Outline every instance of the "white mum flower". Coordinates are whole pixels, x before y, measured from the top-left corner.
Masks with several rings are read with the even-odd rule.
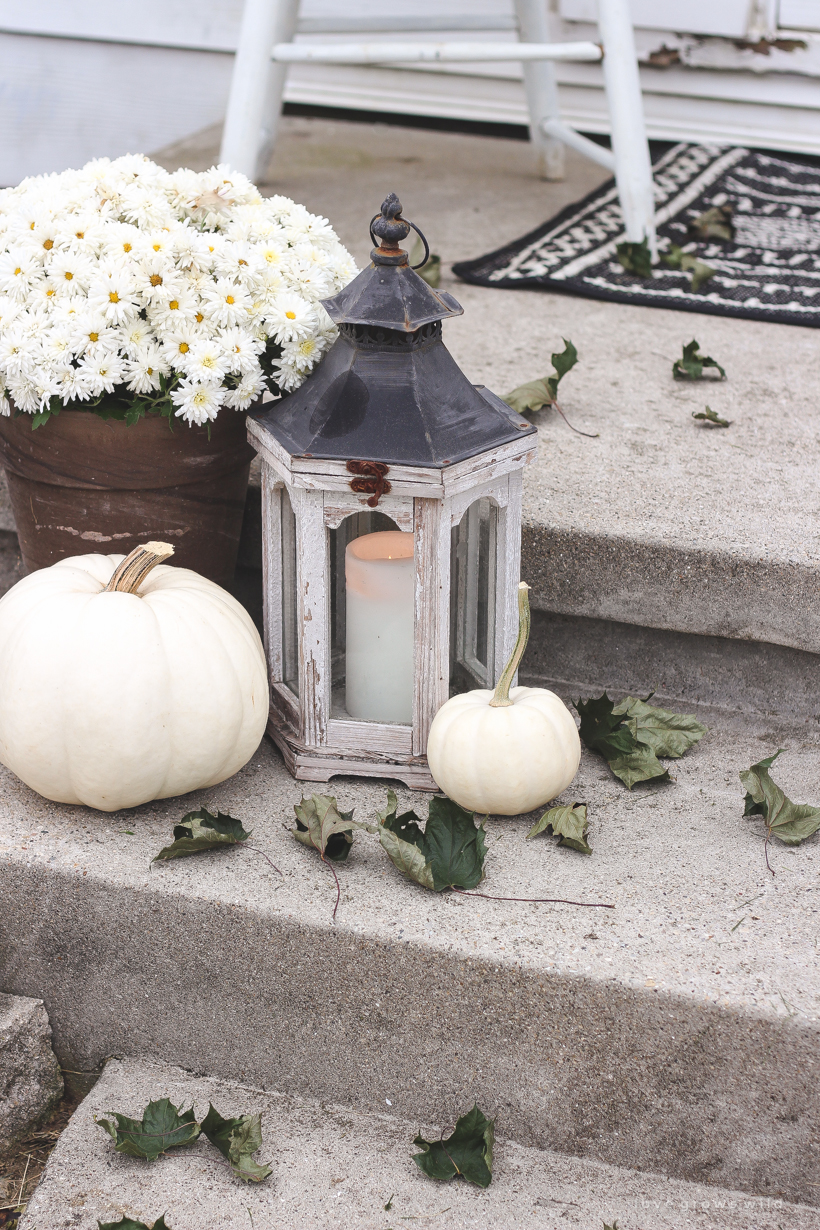
[[[72,338],[77,353],[96,354],[116,351],[122,339],[121,332],[110,326],[104,314],[87,309],[76,316],[71,326]]]
[[[203,305],[206,317],[219,327],[224,328],[236,325],[247,318],[252,306],[252,301],[246,289],[231,280],[222,278],[203,289],[202,296]]]
[[[116,386],[123,382],[125,376],[124,361],[116,353],[109,351],[96,350],[92,353],[86,353],[79,362],[78,370],[88,382],[91,394],[96,397],[103,393],[113,393]]]
[[[172,298],[157,300],[147,311],[152,328],[160,334],[176,330],[182,326],[197,322],[197,315],[200,322],[205,319],[200,310],[199,297],[182,287],[172,294]]]
[[[184,381],[171,392],[171,399],[177,407],[175,414],[191,424],[202,425],[215,419],[219,409],[224,401],[224,391],[220,386],[213,384],[201,384]]]
[[[321,335],[310,335],[301,340],[284,344],[282,354],[282,362],[299,372],[306,373],[312,369],[327,347],[327,340]]]
[[[200,335],[196,328],[190,325],[184,326],[165,336],[161,349],[166,360],[173,369],[182,371],[186,370],[189,355],[192,349],[200,339]]]
[[[43,277],[42,267],[36,257],[19,243],[0,257],[0,291],[20,303],[25,302],[33,288]]]
[[[100,274],[90,286],[88,293],[88,305],[91,310],[100,313],[110,325],[124,325],[134,318],[139,310],[139,303],[132,276],[126,270],[115,268],[100,269]]]
[[[148,345],[154,338],[153,331],[147,321],[137,317],[122,327],[123,348],[127,356],[132,359]]]
[[[194,344],[184,359],[183,369],[189,378],[200,383],[212,383],[221,384],[226,374],[226,364],[225,355],[221,343],[208,339],[201,339]]]
[[[226,407],[237,410],[245,410],[260,397],[267,387],[260,370],[243,376],[237,386],[226,393],[224,401]]]
[[[312,304],[300,296],[292,294],[281,294],[268,310],[265,317],[265,324],[273,338],[279,343],[302,340],[318,329],[318,321],[317,314]]]
[[[0,369],[8,377],[27,377],[33,374],[39,351],[37,343],[27,336],[23,327],[17,322],[0,333]]]
[[[56,387],[55,391],[62,399],[64,406],[74,401],[86,401],[93,395],[93,382],[89,377],[87,370],[69,363],[58,365],[55,371]]]
[[[244,375],[259,370],[259,364],[258,357],[264,349],[264,342],[255,338],[240,328],[236,327],[223,330],[220,336],[224,355],[226,371],[236,375],[240,374]]]
[[[45,266],[47,275],[62,287],[64,292],[69,295],[84,296],[94,275],[95,266],[86,254],[76,249],[57,249],[50,257]]]
[[[303,382],[305,378],[304,374],[290,364],[281,361],[274,364],[274,370],[273,375],[276,385],[284,392],[291,392],[300,386]]]
[[[170,368],[159,347],[155,343],[145,346],[132,357],[124,362],[124,373],[127,387],[130,391],[143,395],[158,391],[160,387],[160,376],[169,376]]]

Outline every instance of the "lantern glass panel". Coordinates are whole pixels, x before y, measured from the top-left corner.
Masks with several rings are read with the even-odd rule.
[[[282,487],[280,493],[282,608],[282,680],[294,695],[299,696],[298,642],[297,538],[295,517],[287,489]]]
[[[450,609],[450,696],[477,688],[493,688],[495,684],[495,628],[498,508],[494,501],[484,496],[469,507],[451,533]]]
[[[353,514],[344,519],[336,529],[329,529],[330,592],[330,638],[332,686],[331,716],[342,720],[397,720],[388,716],[362,716],[361,712],[351,713],[347,706],[348,677],[346,651],[348,642],[347,613],[346,550],[351,542],[366,535],[398,530],[398,526],[387,514],[374,510]],[[386,688],[382,690],[390,691],[390,681],[386,680]]]

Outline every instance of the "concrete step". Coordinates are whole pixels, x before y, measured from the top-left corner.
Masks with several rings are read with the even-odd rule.
[[[820,1061],[820,976],[817,963],[820,850],[816,837],[797,849],[773,849],[774,879],[765,868],[760,820],[743,820],[739,770],[784,746],[776,778],[795,801],[820,801],[820,737],[816,728],[701,709],[709,735],[671,770],[675,782],[629,795],[598,758],[586,753],[568,800],[588,801],[594,856],[586,858],[543,839],[525,841],[531,818],[488,820],[488,895],[613,903],[609,910],[430,894],[400,878],[372,836],[360,835],[340,875],[343,898],[333,924],[334,884],[325,866],[286,832],[300,791],[267,741],[241,774],[213,790],[112,815],[48,804],[4,771],[0,780],[0,986],[45,1001],[64,1068],[94,1070],[111,1054],[140,1054],[257,1086],[378,1111],[388,1097],[398,1115],[432,1121],[453,1116],[476,1094],[503,1112],[505,1134],[522,1144],[812,1204],[820,1203],[818,1068]],[[150,866],[181,814],[202,804],[238,815],[284,874],[279,877],[260,858],[239,850]],[[364,820],[385,802],[384,784],[341,779],[331,785],[342,806]],[[400,801],[424,809],[427,800],[400,789]]]
[[[337,1230],[388,1230],[414,1222],[447,1230],[562,1230],[571,1225],[596,1230],[616,1222],[624,1230],[779,1230],[813,1230],[817,1223],[817,1209],[676,1180],[525,1147],[506,1137],[504,1108],[499,1106],[492,1184],[483,1190],[457,1179],[445,1185],[426,1178],[412,1161],[412,1139],[420,1129],[429,1140],[439,1138],[441,1119],[426,1124],[380,1105],[382,1110],[367,1112],[192,1075],[177,1067],[131,1059],[109,1062],[99,1082],[76,1111],[54,1151],[19,1230],[96,1230],[98,1220],[111,1223],[125,1214],[150,1224],[163,1213],[169,1230],[248,1230],[249,1225],[267,1230]],[[94,1120],[113,1110],[139,1116],[149,1100],[165,1096],[186,1109],[193,1103],[201,1120],[211,1101],[224,1116],[261,1112],[264,1144],[256,1159],[273,1167],[273,1173],[259,1185],[246,1185],[232,1177],[220,1154],[205,1140],[163,1156],[152,1164],[118,1154]]]

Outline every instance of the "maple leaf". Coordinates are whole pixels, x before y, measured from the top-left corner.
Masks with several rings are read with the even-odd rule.
[[[210,1103],[208,1113],[201,1124],[201,1131],[229,1162],[234,1175],[246,1181],[260,1182],[273,1172],[271,1167],[257,1164],[251,1156],[262,1147],[261,1114],[247,1115],[234,1118],[224,1118]]]
[[[784,750],[780,749],[775,753],[739,773],[740,779],[747,792],[744,801],[744,816],[761,815],[766,825],[766,843],[773,837],[788,845],[797,845],[820,830],[820,807],[792,803],[771,778],[769,770],[774,761]]]
[[[322,857],[337,861],[344,861],[350,852],[354,829],[364,827],[352,821],[353,811],[344,814],[339,811],[335,797],[315,794],[308,798],[303,797],[300,803],[294,806],[296,817],[296,828],[290,831],[298,841],[318,851]]]
[[[707,405],[704,412],[693,412],[692,417],[697,420],[704,420],[709,424],[722,428],[728,428],[732,422],[719,416]]]
[[[733,216],[733,210],[731,204],[724,205],[710,208],[690,221],[688,228],[690,235],[697,240],[716,239],[730,241],[734,239],[735,231],[732,220]]]
[[[429,1177],[445,1182],[458,1175],[483,1188],[489,1187],[492,1177],[492,1170],[495,1121],[486,1118],[476,1104],[469,1112],[458,1119],[453,1132],[446,1140],[428,1141],[419,1134],[414,1139],[413,1143],[422,1149],[421,1153],[413,1155],[413,1159],[421,1170]]]
[[[571,341],[564,338],[564,352],[551,354],[551,360],[554,370],[554,375],[529,382],[516,388],[502,398],[519,414],[540,410],[556,403],[558,387],[563,377],[574,367],[578,360],[577,350]]]
[[[123,1215],[118,1222],[103,1223],[98,1221],[98,1226],[99,1230],[170,1230],[165,1221],[163,1213],[150,1227],[145,1223]]]
[[[148,1103],[140,1121],[115,1112],[110,1112],[116,1124],[104,1119],[96,1121],[114,1140],[116,1152],[152,1161],[171,1148],[186,1146],[192,1144],[200,1134],[200,1126],[195,1122],[193,1106],[184,1113],[166,1098]]]
[[[168,860],[191,855],[206,850],[217,848],[225,848],[243,843],[251,836],[250,832],[246,832],[240,822],[229,815],[218,811],[216,817],[203,808],[187,814],[173,830],[175,841],[160,851],[152,861]]]
[[[484,825],[476,827],[473,815],[448,798],[437,796],[430,800],[426,827],[422,831],[420,818],[412,811],[397,817],[397,796],[389,789],[387,807],[379,813],[380,821],[378,831],[381,845],[403,875],[424,887],[437,892],[450,888],[474,889],[483,879],[486,848]]]
[[[707,728],[690,715],[680,714],[647,704],[649,697],[644,700],[628,697],[614,707],[614,713],[636,721],[635,733],[639,742],[651,748],[657,757],[679,758],[707,734]]]
[[[587,827],[587,803],[576,803],[571,806],[558,806],[546,811],[526,835],[528,839],[547,831],[558,838],[558,844],[567,846],[584,854],[591,855],[592,851],[586,840]]]
[[[607,760],[635,751],[636,741],[634,733],[630,728],[623,713],[615,715],[615,705],[604,691],[601,697],[585,701],[579,700],[573,703],[581,718],[580,737],[589,749],[598,752]]]
[[[626,272],[631,273],[637,276],[647,278],[652,277],[652,259],[647,238],[646,237],[639,243],[626,241],[616,245],[616,258]]]
[[[710,356],[704,356],[699,353],[699,344],[695,339],[683,346],[682,357],[673,363],[672,374],[677,379],[712,379],[704,376],[704,369],[709,368],[716,369],[719,373],[719,380],[726,380],[726,373],[723,367]]]
[[[694,254],[685,252],[679,245],[672,244],[668,252],[664,253],[661,257],[662,262],[668,267],[673,269],[691,273],[691,289],[697,293],[703,283],[715,276],[716,270],[701,260]]]
[[[612,703],[605,691],[601,698],[574,702],[581,718],[580,737],[590,750],[598,751],[607,761],[611,770],[630,790],[638,782],[668,778],[668,772],[657,757],[677,758],[702,738],[707,730],[692,716],[678,714],[649,705],[647,701],[629,697],[617,704]]]

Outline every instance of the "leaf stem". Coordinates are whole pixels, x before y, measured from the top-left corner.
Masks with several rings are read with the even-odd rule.
[[[513,704],[509,697],[510,687],[518,668],[529,639],[531,619],[528,597],[529,587],[526,582],[521,582],[518,587],[519,630],[515,646],[498,682],[493,695],[489,703],[491,707],[507,707]]]
[[[283,876],[282,872],[272,861],[266,853],[257,847],[249,846],[241,842],[236,843],[237,848],[247,850],[258,854],[263,857],[276,872]]]
[[[340,885],[337,874],[333,865],[324,858],[324,853],[320,851],[320,855],[323,862],[331,872],[335,881],[336,885],[337,894],[332,916],[332,920],[335,924],[336,913],[340,902]]]
[[[770,864],[768,854],[768,848],[771,836],[771,831],[768,829],[764,843],[764,855],[767,868],[769,870],[773,877],[775,877],[775,873]]]
[[[587,433],[575,427],[567,418],[557,401],[553,401],[552,404],[564,420],[568,427],[576,433],[588,438],[599,438],[600,433]]]
[[[455,886],[450,886],[452,891],[462,894],[491,900],[532,903],[557,903],[589,908],[605,908],[612,909],[616,908],[613,904],[580,902],[563,899],[536,899],[495,896],[463,890]]]

